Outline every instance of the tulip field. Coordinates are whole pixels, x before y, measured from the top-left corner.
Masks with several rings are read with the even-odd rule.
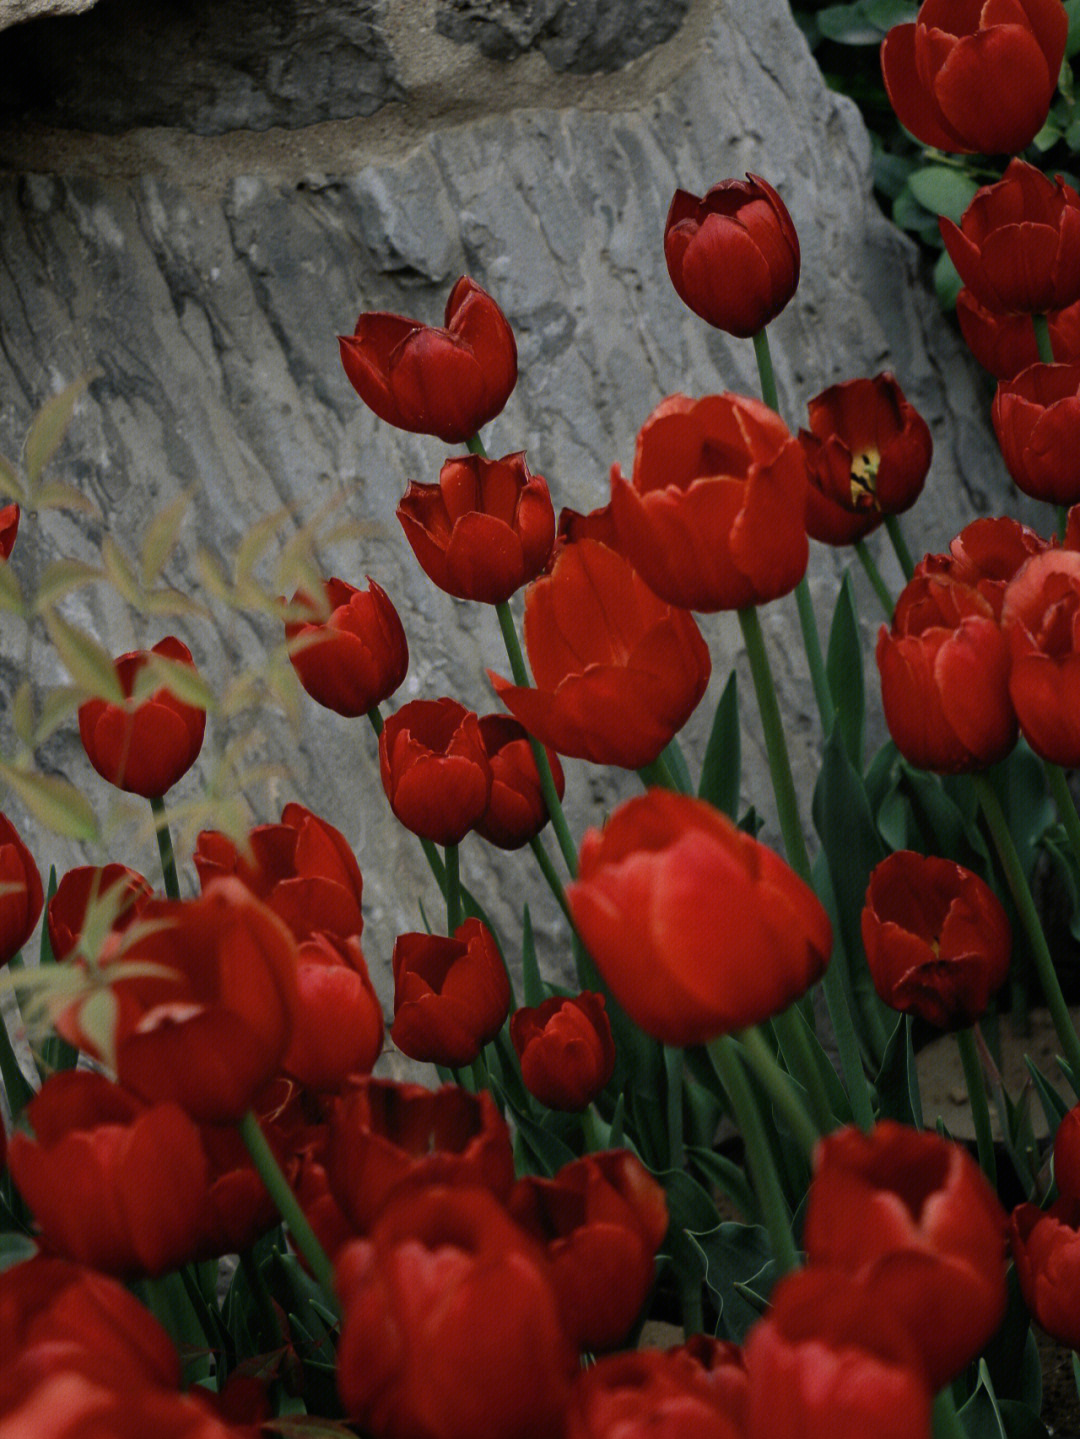
[[[188,844],[176,789],[192,789],[216,697],[179,636],[115,657],[56,607],[81,581],[75,563],[41,572],[26,531],[80,501],[55,460],[81,386],[57,394],[34,419],[18,464],[0,458],[0,611],[43,633],[71,678],[36,710],[29,680],[0,707],[0,976],[11,1001],[0,1021],[0,1439],[793,1439],[1037,1439],[1068,1431],[1042,1380],[1047,1354],[1080,1381],[1080,1049],[1067,934],[1080,939],[1080,820],[1069,774],[1080,767],[1080,193],[1040,168],[1038,139],[1071,80],[1073,6],[1058,0],[928,0],[880,44],[881,79],[898,124],[929,161],[977,155],[992,176],[940,230],[964,340],[999,385],[987,415],[1016,490],[1044,505],[1044,525],[984,514],[916,560],[902,529],[933,468],[932,433],[891,371],[833,382],[796,413],[776,392],[768,327],[797,293],[803,253],[784,197],[757,173],[674,194],[661,243],[675,293],[700,324],[753,344],[761,393],[659,394],[641,419],[630,473],[611,467],[609,502],[585,514],[558,505],[558,483],[531,471],[526,444],[497,458],[483,439],[518,384],[518,340],[498,298],[464,275],[450,289],[441,323],[366,310],[339,343],[344,374],[377,422],[430,439],[430,472],[408,482],[395,513],[426,586],[494,612],[486,714],[469,693],[404,695],[412,637],[379,579],[323,575],[307,556],[283,594],[254,595],[281,635],[281,667],[316,746],[325,711],[359,725],[378,760],[384,803],[429,867],[438,901],[392,943],[393,1011],[384,1014],[365,955],[364,874],[347,838],[306,804],[293,777],[278,820],[253,825],[228,806]],[[813,802],[799,800],[760,608],[797,612],[815,704]],[[955,1044],[974,1139],[952,1136],[920,1092],[916,1051],[930,1041]],[[642,790],[576,832],[562,804],[584,764],[636,772]],[[709,692],[714,660],[695,615],[736,614],[744,652],[694,746],[683,731]],[[93,817],[115,792],[135,797],[157,842],[161,871],[142,875]],[[497,924],[470,860],[484,844],[515,855],[517,928]],[[75,728],[100,789],[87,798],[35,758],[42,735]],[[1000,1041],[1047,1011],[1054,1055],[1009,1089]],[[552,895],[569,984],[544,972],[528,901]],[[812,543],[851,553],[842,583],[815,608],[805,579]],[[141,558],[149,617],[180,511],[154,522]],[[92,840],[95,862],[51,875],[40,834]],[[771,788],[752,793],[740,756],[747,735],[764,742]],[[1033,891],[1048,873],[1069,914],[1049,935]],[[893,595],[865,541],[874,533],[893,550],[906,582]],[[858,619],[875,609],[877,641],[867,655]],[[852,5],[820,23],[854,25]]]

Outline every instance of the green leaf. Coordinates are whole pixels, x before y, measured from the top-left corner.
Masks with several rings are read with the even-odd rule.
[[[71,783],[59,776],[34,774],[19,770],[14,766],[0,761],[0,779],[14,792],[36,820],[47,828],[64,837],[82,841],[96,841],[99,837],[98,827],[90,802]]]
[[[1056,1090],[1038,1068],[1029,1055],[1025,1055],[1024,1060],[1040,1099],[1050,1136],[1054,1135],[1063,1118],[1072,1106]]]
[[[686,1152],[689,1163],[714,1185],[725,1193],[740,1212],[748,1218],[756,1218],[759,1212],[758,1200],[742,1167],[716,1150],[687,1145]]]
[[[931,165],[914,170],[907,180],[911,191],[920,204],[934,215],[941,215],[958,224],[979,187],[976,181],[958,169],[949,166]]]
[[[51,481],[39,486],[33,498],[33,508],[38,511],[57,510],[71,510],[93,516],[100,516],[100,511],[95,501],[68,483],[61,481]]]
[[[91,375],[84,375],[44,403],[33,419],[25,442],[24,465],[32,494],[39,476],[60,445],[69,426],[77,401],[89,383]]]
[[[836,43],[856,46],[879,45],[891,27],[914,16],[916,10],[905,0],[858,0],[854,3],[828,6],[818,11],[815,18],[822,36]]]
[[[741,743],[738,710],[737,680],[734,669],[727,681],[716,710],[702,765],[698,794],[733,820],[737,818],[741,777]]]
[[[523,906],[522,933],[522,962],[525,1006],[532,1008],[539,1006],[547,996],[537,959],[534,934],[528,904]]]
[[[40,579],[34,601],[35,611],[42,612],[61,597],[74,590],[103,577],[103,572],[100,568],[75,559],[65,558],[49,563]]]
[[[211,711],[217,708],[217,696],[205,679],[190,664],[159,654],[150,653],[146,663],[137,673],[132,686],[132,700],[137,703],[163,688],[184,703],[206,711]]]
[[[920,240],[936,249],[940,247],[940,233],[936,217],[925,209],[916,199],[909,180],[897,196],[892,205],[892,217],[894,222],[902,228],[916,234]]]
[[[125,697],[112,656],[87,633],[70,624],[57,613],[51,611],[44,619],[53,645],[76,685],[88,696],[98,697],[121,707],[125,702]]]
[[[0,1273],[32,1258],[38,1253],[38,1244],[30,1236],[17,1232],[2,1232],[0,1236]]]
[[[6,611],[14,614],[21,615],[25,612],[25,608],[21,586],[17,576],[11,564],[5,561],[0,561],[0,612]]]
[[[25,506],[27,502],[27,494],[17,470],[6,458],[0,455],[0,497],[15,501]]]
[[[837,713],[837,720],[844,745],[856,774],[862,770],[863,725],[865,706],[865,694],[862,650],[856,615],[854,592],[849,568],[844,574],[838,594],[829,636],[826,664],[826,675]]]
[[[724,1222],[710,1232],[696,1234],[696,1243],[705,1260],[705,1281],[714,1296],[720,1315],[718,1334],[740,1344],[750,1327],[759,1317],[757,1306],[746,1299],[742,1291],[748,1287],[763,1299],[767,1299],[775,1277],[773,1256],[767,1231],[761,1226]]]
[[[140,559],[143,585],[148,588],[157,580],[176,547],[180,530],[190,501],[189,493],[183,492],[154,517],[147,531],[143,544]]]
[[[875,1082],[879,1101],[879,1117],[891,1119],[919,1129],[923,1128],[922,1107],[911,1037],[911,1017],[902,1015],[898,1017]]]

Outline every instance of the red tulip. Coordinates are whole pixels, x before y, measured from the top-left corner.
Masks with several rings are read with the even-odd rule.
[[[104,779],[124,791],[152,799],[160,798],[193,766],[201,749],[205,728],[205,711],[178,698],[165,685],[137,704],[129,700],[139,673],[155,654],[195,670],[190,650],[179,640],[170,636],[155,644],[150,651],[130,652],[115,659],[116,674],[127,703],[123,706],[95,697],[79,706],[78,716],[81,741],[92,766]]]
[[[311,1090],[335,1090],[349,1074],[370,1072],[383,1048],[384,1020],[357,937],[340,938],[321,932],[300,943],[297,974],[298,1000],[289,1047],[282,1062],[282,1068]]]
[[[1040,359],[1032,320],[1029,314],[1005,314],[988,310],[965,286],[957,296],[957,317],[963,337],[976,360],[999,380],[1010,380]],[[1067,363],[1080,360],[1080,301],[1064,309],[1048,313],[1052,349],[1056,360]]]
[[[921,1354],[935,1391],[959,1374],[996,1331],[1005,1313],[1005,1215],[992,1189],[965,1148],[929,1132],[918,1132],[887,1120],[879,1122],[868,1135],[849,1127],[820,1140],[804,1226],[804,1245],[810,1265],[836,1265],[868,1290],[874,1310],[891,1314],[905,1325]]]
[[[17,535],[20,517],[20,507],[13,503],[0,507],[0,560],[7,561],[12,551]]]
[[[35,929],[43,907],[44,895],[39,871],[31,853],[8,818],[0,812],[0,965],[5,964],[20,951]]]
[[[321,705],[347,718],[358,717],[391,696],[404,680],[410,658],[404,629],[394,606],[382,588],[369,578],[366,592],[333,577],[325,582],[326,618],[321,618],[313,601],[301,590],[292,597],[291,608],[308,607],[312,613],[311,620],[293,619],[286,622],[285,631],[290,645],[289,658],[306,692]]]
[[[917,1015],[943,1031],[969,1027],[983,1015],[991,997],[1006,980],[1011,956],[1011,930],[1004,907],[987,884],[971,871],[952,861],[904,850],[896,852],[877,865],[871,875],[861,920],[863,943],[870,973],[879,997],[893,1009]]]
[[[876,528],[888,514],[897,514],[912,506],[922,491],[931,460],[932,444],[929,427],[907,400],[892,374],[884,373],[872,379],[856,379],[830,387],[808,403],[810,431],[801,430],[798,437],[807,462],[808,478],[806,528],[811,537],[832,545],[852,544]]]
[[[941,216],[939,223],[943,242],[965,285],[984,306],[995,312],[1043,313],[1073,305],[1080,296],[1080,195],[1059,178],[1055,183],[1032,166],[1014,158],[1001,181],[980,189],[963,214],[960,226]]]
[[[395,815],[407,829],[421,837],[443,845],[458,844],[486,811],[492,784],[492,775],[475,714],[448,697],[432,701],[416,700],[403,706],[386,720],[379,739],[380,770],[384,789]]]
[[[137,939],[118,938],[115,953],[99,959],[102,977],[112,995],[111,1010],[102,1004],[100,989],[75,1001],[56,1023],[68,1040],[114,1068],[120,1083],[150,1104],[176,1101],[197,1123],[239,1122],[262,1087],[275,1075],[287,1048],[297,1001],[297,946],[283,922],[233,878],[212,883],[201,898],[184,901],[154,900],[146,905]],[[138,973],[145,964],[163,972]]]
[[[931,1431],[931,1392],[918,1348],[876,1288],[854,1282],[830,1265],[813,1265],[781,1281],[772,1294],[770,1311],[748,1333],[745,1356],[748,1381],[748,1421],[745,1439],[902,1439],[929,1439]]]
[[[137,919],[146,901],[153,897],[153,888],[143,875],[121,864],[110,864],[103,867],[83,866],[68,871],[60,881],[46,908],[46,926],[53,955],[58,961],[66,958],[78,948],[89,918],[92,914],[96,925],[105,924],[107,931],[123,932]]]
[[[617,808],[602,830],[588,830],[581,844],[578,880],[566,889],[578,932],[618,1002],[643,1030],[666,1044],[695,1045],[758,1022],[783,1010],[822,976],[832,948],[829,917],[812,891],[781,859],[703,801],[655,789]],[[717,936],[723,936],[723,963],[717,962]]]
[[[1001,620],[1013,659],[1008,688],[1025,738],[1038,755],[1050,762],[1070,767],[1080,763],[1080,552],[1073,550],[1049,550],[1032,558],[1020,571],[1006,590]]]
[[[992,408],[993,425],[1009,475],[1020,490],[1031,497],[1064,507],[1080,501],[1080,364],[1035,364],[1010,381],[999,384]]]
[[[336,1200],[359,1232],[366,1232],[394,1195],[435,1185],[481,1186],[489,1189],[500,1202],[506,1201],[514,1181],[514,1160],[509,1130],[486,1089],[474,1094],[450,1085],[433,1092],[420,1086],[370,1078],[353,1080],[332,1114],[326,1170]]]
[[[746,1375],[740,1351],[733,1345],[722,1346],[715,1340],[710,1343],[723,1353],[722,1363],[709,1365],[698,1357],[706,1336],[697,1336],[695,1341],[665,1352],[646,1348],[606,1356],[581,1371],[574,1384],[567,1412],[565,1439],[705,1439],[745,1439]],[[717,1374],[724,1372],[724,1382],[717,1383]]]
[[[783,310],[797,289],[800,271],[800,246],[789,212],[775,190],[759,176],[747,175],[746,180],[726,179],[709,189],[703,199],[678,189],[670,205],[665,227],[664,246],[668,270],[676,292],[686,305],[709,324],[738,337],[748,337],[757,333]]]
[[[1080,1200],[1080,1104],[1070,1110],[1061,1121],[1056,1131],[1053,1148],[1054,1176],[1060,1195],[1065,1198]]]
[[[620,548],[649,587],[670,604],[702,612],[738,609],[772,600],[790,592],[804,575],[809,556],[805,525],[807,482],[803,451],[777,414],[759,401],[729,393],[694,400],[682,395],[669,396],[653,411],[639,432],[630,482],[613,466],[611,508]]]
[[[338,1387],[346,1411],[364,1430],[395,1439],[549,1439],[556,1432],[578,1356],[563,1330],[548,1264],[539,1245],[519,1229],[487,1190],[434,1187],[400,1198],[377,1220],[369,1239],[348,1244],[337,1256],[336,1279],[343,1317],[337,1360]]]
[[[922,143],[950,153],[1013,153],[1024,149],[1044,125],[1056,87],[1065,47],[1069,21],[1060,0],[1022,0],[991,7],[978,0],[924,0],[913,23],[894,26],[881,46],[882,71],[889,100],[901,124]]]
[[[361,871],[351,848],[341,831],[296,802],[285,805],[280,823],[257,826],[250,831],[243,851],[224,833],[204,830],[197,838],[193,859],[204,891],[214,879],[234,876],[282,919],[297,940],[305,940],[318,930],[342,939],[360,936],[363,928]]]
[[[1071,1349],[1080,1350],[1080,1199],[1062,1197],[1044,1210],[1031,1203],[1020,1204],[1011,1214],[1009,1229],[1011,1248],[1021,1289],[1027,1306],[1042,1329]]]
[[[708,650],[691,616],[657,598],[623,557],[593,539],[564,546],[549,575],[534,582],[526,592],[524,628],[526,646],[536,687],[518,687],[488,672],[499,698],[534,737],[564,755],[635,769],[653,762],[693,712],[706,690],[711,668]]]
[[[973,588],[987,604],[995,619],[1000,620],[1006,588],[1024,563],[1032,556],[1049,548],[1048,543],[1033,530],[1006,516],[981,518],[969,524],[952,540],[947,554],[927,555],[916,567],[916,575],[944,577]]]
[[[1016,715],[1009,697],[1009,649],[997,621],[993,604],[977,590],[945,573],[936,573],[925,561],[900,595],[895,608],[891,630],[881,626],[876,651],[886,723],[901,755],[917,767],[941,773],[956,773],[987,768],[1009,754],[1016,741]]]
[[[668,1228],[668,1211],[663,1189],[627,1150],[590,1154],[563,1167],[551,1180],[529,1177],[518,1181],[507,1206],[514,1220],[546,1247],[564,1327],[580,1348],[593,1352],[612,1349],[625,1340],[647,1298],[655,1276],[655,1260]]]
[[[472,1063],[502,1027],[510,1008],[511,994],[506,968],[490,931],[478,918],[467,918],[450,937],[424,933],[401,934],[395,942],[392,959],[395,988],[392,1037],[396,1046],[413,1059],[456,1067]]]
[[[444,329],[433,328],[398,315],[381,312],[361,313],[353,336],[339,338],[342,362],[351,385],[378,417],[399,429],[436,436],[450,444],[465,442],[502,410],[517,381],[517,353],[513,332],[497,303],[472,280],[462,276],[453,287],[446,305]]]
[[[445,461],[437,486],[411,481],[397,509],[398,519],[422,569],[439,589],[460,599],[498,605],[543,571],[555,540],[555,515],[545,479],[530,473],[523,452],[492,460],[473,454]]]
[[[615,1047],[603,995],[587,992],[574,997],[554,996],[535,1007],[518,1009],[510,1018],[510,1037],[521,1064],[522,1078],[527,1090],[548,1108],[573,1112],[585,1110],[606,1086],[614,1071]]]
[[[507,715],[492,714],[479,717],[480,733],[492,772],[492,786],[487,808],[474,827],[477,834],[499,848],[510,850],[522,847],[543,830],[550,817],[541,789],[539,775],[527,732],[520,723]],[[565,790],[565,777],[557,755],[550,748],[546,753],[558,797],[562,800]]]

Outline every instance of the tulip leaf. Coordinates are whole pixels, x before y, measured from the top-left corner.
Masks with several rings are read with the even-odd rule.
[[[757,1304],[746,1297],[746,1289],[752,1290],[756,1298],[767,1301],[776,1277],[775,1266],[768,1234],[763,1226],[729,1222],[721,1223],[711,1230],[694,1234],[694,1241],[705,1262],[705,1280],[719,1311],[718,1335],[741,1344],[748,1329],[761,1316]]]
[[[529,908],[527,904],[523,906],[522,931],[522,966],[525,1006],[532,1008],[539,1006],[547,996],[537,960],[534,935]]]
[[[1038,1349],[1032,1330],[1030,1314],[1022,1294],[1015,1266],[1010,1266],[1007,1277],[1007,1303],[1003,1322],[982,1353],[996,1391],[1000,1398],[1017,1400],[1031,1406],[1037,1413],[1041,1406],[1042,1388]]]
[[[1004,809],[1010,831],[1026,876],[1030,883],[1042,837],[1056,819],[1056,808],[1049,794],[1044,766],[1022,738],[1008,758],[990,771],[990,778]]]
[[[42,1082],[50,1074],[75,1068],[78,1060],[79,1050],[54,1032],[46,1038],[41,1047],[40,1060],[35,1059]],[[42,924],[39,951],[39,967],[45,967],[56,963],[49,935],[48,924]],[[52,865],[44,899],[47,906],[55,894],[58,884],[56,866]]]
[[[845,571],[838,595],[829,636],[826,669],[828,684],[834,700],[841,737],[856,773],[861,773],[865,703],[865,693],[862,649],[857,621],[853,587],[850,570]]]
[[[533,1157],[535,1166],[542,1175],[549,1177],[577,1158],[575,1151],[541,1121],[534,1120],[524,1113],[518,1112],[515,1117],[518,1134]],[[548,1112],[544,1119],[552,1119],[552,1114]]]
[[[95,517],[100,517],[100,511],[95,501],[68,483],[61,481],[51,481],[40,486],[36,492],[33,503],[36,511],[55,510],[71,510]]]
[[[759,1217],[759,1206],[756,1196],[743,1168],[728,1157],[711,1148],[688,1146],[686,1150],[687,1158],[693,1168],[697,1168],[705,1179],[724,1192],[743,1216],[752,1221]]]
[[[928,165],[915,170],[909,176],[908,183],[914,196],[923,207],[935,215],[942,215],[958,224],[978,189],[977,182],[957,168],[943,165]]]
[[[0,1273],[32,1258],[38,1253],[38,1244],[27,1234],[9,1231],[0,1233]]]
[[[855,3],[828,6],[818,10],[815,17],[822,36],[837,43],[856,46],[867,45],[879,45],[892,26],[914,19],[917,7],[909,0],[855,0]]]
[[[923,1128],[922,1106],[911,1036],[911,1016],[899,1015],[888,1043],[880,1069],[875,1081],[879,1104],[879,1118],[890,1119],[919,1129]]]
[[[939,248],[941,244],[937,216],[919,203],[912,190],[909,179],[892,204],[892,218],[895,224],[915,234],[926,245]]]
[[[92,377],[84,375],[45,402],[33,419],[25,443],[24,466],[32,493],[43,469],[55,453],[67,432],[77,402]]]
[[[741,776],[741,745],[738,710],[737,680],[734,669],[725,686],[716,710],[704,757],[698,790],[698,795],[735,821],[737,817]]]
[[[1029,1055],[1024,1055],[1024,1061],[1040,1099],[1050,1136],[1053,1137],[1062,1120],[1071,1107],[1042,1073]]]
[[[694,789],[686,759],[677,738],[673,738],[661,753],[660,759],[666,764],[669,771],[674,779],[679,792],[685,794],[692,794]]]

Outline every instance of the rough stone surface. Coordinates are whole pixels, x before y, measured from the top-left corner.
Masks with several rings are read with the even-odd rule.
[[[93,7],[97,0],[0,0],[0,30],[31,20],[51,16],[68,16],[80,13]]]
[[[339,366],[335,339],[363,309],[392,309],[437,322],[453,279],[467,271],[498,297],[518,335],[522,376],[509,404],[484,437],[495,455],[524,447],[560,504],[586,509],[605,501],[610,463],[631,463],[637,427],[668,392],[757,391],[752,346],[710,331],[679,303],[666,276],[660,239],[671,194],[749,170],[766,175],[787,201],[802,239],[803,277],[796,299],[771,329],[783,413],[796,426],[808,399],[832,382],[890,367],[931,426],[937,453],[927,491],[905,526],[912,548],[941,548],[966,519],[1003,501],[1007,485],[986,419],[990,393],[921,280],[912,245],[882,217],[871,197],[869,141],[855,106],[827,89],[783,0],[743,6],[695,0],[675,36],[611,76],[557,75],[537,52],[507,65],[437,34],[437,3],[385,0],[386,75],[399,75],[410,101],[362,119],[364,91],[354,90],[352,117],[311,126],[313,94],[286,103],[282,129],[252,134],[269,112],[255,83],[246,129],[210,136],[228,117],[213,90],[198,91],[199,55],[165,54],[194,107],[183,129],[131,129],[118,136],[71,133],[64,94],[47,116],[0,131],[0,453],[16,455],[34,408],[78,374],[95,375],[55,468],[101,506],[101,522],[55,512],[25,520],[12,563],[28,585],[43,563],[63,553],[97,564],[104,536],[135,552],[155,511],[184,489],[193,501],[165,579],[187,592],[200,587],[200,548],[226,566],[254,525],[286,506],[270,556],[322,502],[344,495],[340,513],[365,527],[360,537],[325,545],[318,562],[353,583],[374,575],[399,605],[413,652],[411,673],[397,700],[449,693],[480,709],[494,708],[484,669],[505,670],[493,615],[438,594],[415,565],[392,513],[408,478],[434,479],[445,452],[439,442],[390,430],[360,405]],[[213,720],[200,766],[177,788],[178,803],[196,798],[231,740],[244,738],[250,761],[284,768],[230,789],[264,820],[297,796],[341,827],[358,849],[365,876],[366,950],[386,1004],[393,935],[420,926],[418,895],[434,919],[434,891],[415,842],[388,817],[369,728],[322,712],[301,696],[298,734],[277,707]],[[208,618],[138,621],[105,584],[71,593],[64,611],[117,653],[178,627],[217,689],[262,659],[281,636],[272,618],[211,602]],[[548,970],[567,971],[565,932],[525,856],[505,860],[471,837],[462,848],[463,873],[507,935],[517,935],[520,899],[529,894]],[[820,741],[792,599],[763,612],[806,804]],[[745,790],[775,832],[763,751],[734,616],[705,621],[714,656],[714,681],[686,742],[698,755],[715,700],[734,663],[743,690]],[[568,812],[577,834],[638,783],[568,764]],[[39,751],[40,767],[76,778],[104,816],[110,803],[68,723]],[[44,687],[64,683],[64,669],[39,639],[28,659],[12,623],[0,659],[0,693],[7,697],[27,667]],[[824,627],[846,557],[814,547],[810,585]],[[306,66],[295,35],[274,52],[271,7],[255,37],[261,74]],[[110,830],[109,856],[155,868],[152,837],[119,817]],[[144,102],[119,73],[103,80],[97,102],[115,129]],[[74,863],[75,849],[27,827],[43,865]],[[860,572],[855,581],[868,647],[880,619]],[[222,27],[244,40],[244,5],[216,0]],[[894,590],[901,577],[884,544],[871,541]],[[80,25],[131,13],[111,0]],[[12,728],[0,707],[0,747],[11,752]],[[270,560],[255,571],[270,591],[276,583]],[[871,681],[871,724],[882,733]]]
[[[483,55],[499,60],[510,60],[530,49],[538,49],[553,69],[584,73],[616,69],[674,35],[687,11],[689,0],[440,0],[435,16],[438,32],[461,43],[477,43]]]

